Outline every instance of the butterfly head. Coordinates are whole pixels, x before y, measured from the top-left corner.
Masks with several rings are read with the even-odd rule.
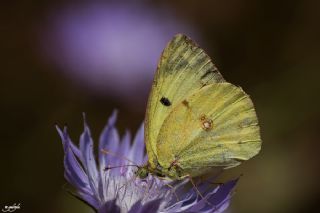
[[[137,170],[135,171],[135,175],[140,178],[143,179],[147,178],[149,174],[151,174],[155,176],[161,177],[165,177],[166,176],[163,172],[161,168],[157,167],[158,168],[154,168],[149,164],[147,164],[143,166],[139,166]]]
[[[143,179],[147,178],[149,174],[149,170],[147,164],[146,166],[138,167],[139,168],[135,171],[135,175],[140,178]]]

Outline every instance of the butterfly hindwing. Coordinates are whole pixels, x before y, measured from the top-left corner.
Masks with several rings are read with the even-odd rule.
[[[250,97],[240,88],[229,83],[213,83],[202,88],[187,97],[174,107],[164,121],[157,139],[157,147],[158,160],[161,166],[168,168],[172,162],[176,162],[180,166],[184,173],[193,176],[197,176],[206,173],[209,167],[220,167],[227,168],[235,166],[257,154],[261,147],[260,131],[256,114]]]
[[[164,50],[160,59],[153,83],[148,102],[145,125],[145,136],[147,152],[148,152],[149,162],[152,167],[156,166],[158,155],[156,145],[160,129],[164,121],[171,111],[178,105],[188,96],[203,87],[210,84],[220,82],[224,82],[224,79],[210,59],[208,55],[190,39],[184,35],[178,34],[170,41]]]

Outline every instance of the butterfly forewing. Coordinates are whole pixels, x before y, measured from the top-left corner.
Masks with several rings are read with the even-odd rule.
[[[187,97],[202,88],[213,83],[224,82],[223,78],[206,53],[200,48],[190,39],[184,35],[178,34],[170,41],[161,56],[155,76],[148,102],[145,125],[145,136],[148,155],[151,166],[155,167],[157,162],[157,137],[158,139],[160,129],[169,113]]]

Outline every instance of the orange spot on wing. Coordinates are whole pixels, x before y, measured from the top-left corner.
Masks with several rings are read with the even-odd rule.
[[[200,119],[201,123],[201,127],[205,130],[207,131],[213,128],[213,121],[205,116],[206,115],[201,115]]]

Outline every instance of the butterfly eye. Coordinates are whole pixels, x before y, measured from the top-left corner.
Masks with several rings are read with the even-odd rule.
[[[161,103],[165,106],[170,106],[171,104],[170,100],[168,98],[164,97],[163,96],[160,100]]]

